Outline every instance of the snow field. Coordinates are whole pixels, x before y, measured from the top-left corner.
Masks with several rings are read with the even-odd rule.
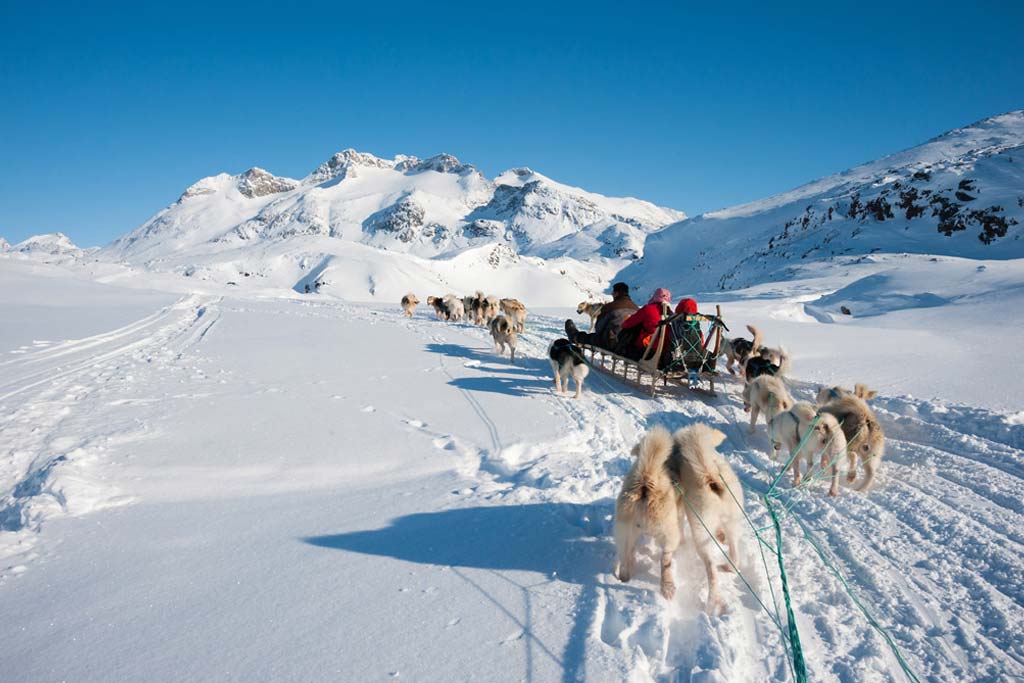
[[[615,551],[610,539],[614,497],[630,464],[629,450],[649,424],[711,423],[729,436],[721,448],[747,489],[747,512],[758,529],[770,523],[759,497],[781,464],[768,459],[765,427],[748,436],[737,382],[727,381],[717,400],[686,393],[649,399],[594,371],[579,402],[554,393],[546,346],[560,332],[564,316],[530,315],[515,365],[493,354],[486,329],[434,321],[424,306],[411,321],[397,311],[327,300],[262,300],[195,294],[106,333],[7,354],[0,397],[4,502],[3,558],[0,597],[7,606],[0,665],[17,680],[138,678],[451,679],[779,681],[791,678],[781,634],[735,575],[722,575],[725,615],[705,615],[706,578],[688,540],[676,555],[677,599],[669,604],[658,595],[656,560],[642,555],[635,580],[623,585],[611,575]],[[890,633],[921,681],[994,680],[1024,674],[1021,543],[1022,432],[1012,413],[903,396],[881,396],[872,403],[888,434],[887,452],[875,490],[827,499],[823,482],[797,498],[794,511],[849,579],[855,594]],[[888,648],[786,516],[783,552],[811,680],[905,681]],[[779,581],[772,556],[763,564],[752,534],[746,531],[740,569],[766,604]],[[790,299],[722,304],[731,326],[755,307],[769,311],[800,305]],[[816,386],[794,381],[796,397],[812,401]]]

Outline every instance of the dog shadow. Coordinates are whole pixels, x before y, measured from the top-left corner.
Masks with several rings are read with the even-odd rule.
[[[303,542],[318,547],[355,553],[387,557],[419,564],[504,571],[530,571],[578,584],[594,584],[600,574],[608,571],[615,551],[607,541],[608,525],[604,518],[612,512],[611,501],[589,505],[562,503],[473,507],[412,514],[397,518],[384,528],[302,538]]]
[[[550,580],[566,581],[581,586],[574,611],[581,616],[598,612],[600,600],[599,592],[605,583],[601,577],[611,570],[616,552],[609,539],[610,523],[606,519],[613,511],[613,501],[607,499],[590,504],[548,503],[525,505],[475,507],[407,515],[393,520],[384,528],[302,538],[302,542],[322,548],[391,558],[419,564],[449,567],[491,601],[496,601],[470,576],[460,573],[459,569],[477,569],[497,572],[526,571],[538,573]],[[520,584],[515,578],[503,577],[519,585],[526,608],[521,621],[510,614],[523,628],[527,644],[527,680],[533,680],[531,649],[549,656],[562,667],[561,681],[580,681],[586,669],[587,644],[597,617],[576,619],[563,650],[558,654],[549,648],[541,632],[535,632],[533,602],[544,601],[544,591],[536,592],[536,584]],[[649,600],[649,590],[616,582],[617,590],[629,590]]]

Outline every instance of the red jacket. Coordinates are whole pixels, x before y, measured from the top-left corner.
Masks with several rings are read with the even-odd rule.
[[[635,348],[645,349],[662,318],[662,303],[648,303],[640,308],[622,323],[622,329],[625,330],[640,326],[641,330],[634,343]]]

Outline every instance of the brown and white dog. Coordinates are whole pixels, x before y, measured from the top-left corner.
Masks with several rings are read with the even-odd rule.
[[[516,299],[510,298],[502,298],[499,303],[500,309],[513,323],[518,333],[524,332],[525,328],[525,321],[527,313],[527,309],[521,302]]]
[[[884,432],[874,413],[863,399],[853,395],[843,395],[820,407],[819,412],[832,414],[839,422],[848,442],[847,451],[849,462],[847,481],[851,483],[857,478],[857,459],[863,466],[866,477],[854,488],[860,491],[868,488],[872,485],[885,450],[885,439]]]
[[[770,425],[771,420],[779,413],[790,409],[795,403],[781,379],[770,375],[762,375],[746,383],[742,392],[744,409],[751,414],[749,432],[753,432],[760,414],[764,412],[766,425]]]
[[[806,461],[808,476],[813,472],[815,455],[820,454],[820,467],[822,471],[831,470],[830,496],[837,496],[839,491],[838,472],[838,462],[846,449],[846,438],[835,416],[829,413],[819,413],[814,406],[805,402],[798,402],[790,409],[775,416],[770,423],[769,430],[773,440],[768,454],[775,460],[779,453],[788,460],[802,443],[801,451],[794,456],[790,468],[794,474],[793,487],[799,486],[802,482],[801,461]]]
[[[586,314],[591,318],[590,331],[593,332],[597,319],[600,315],[604,305],[602,302],[588,302],[584,301],[579,303],[577,309],[577,314]]]
[[[491,335],[493,339],[496,352],[503,355],[507,344],[510,350],[511,362],[515,363],[515,354],[517,343],[515,328],[504,315],[499,315],[490,321],[489,326]]]
[[[853,391],[847,389],[839,386],[827,387],[822,386],[819,390],[816,399],[817,405],[822,406],[833,400],[837,399],[843,396],[848,396],[852,395],[866,402],[874,398],[878,395],[878,391],[870,390],[863,384],[856,384]]]
[[[414,316],[416,306],[418,305],[419,301],[415,294],[410,292],[402,297],[401,302],[401,307],[405,316],[411,318]]]

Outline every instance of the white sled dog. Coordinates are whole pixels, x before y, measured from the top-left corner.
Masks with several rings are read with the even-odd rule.
[[[838,462],[846,449],[846,438],[835,416],[829,413],[819,413],[810,403],[798,402],[789,410],[778,414],[770,421],[769,432],[773,438],[769,454],[774,460],[780,456],[787,460],[803,441],[803,448],[793,459],[790,468],[793,472],[793,486],[797,488],[802,483],[801,460],[806,461],[808,476],[814,471],[814,456],[820,453],[820,469],[831,471],[831,483],[828,496],[837,496],[839,491]]]
[[[485,322],[488,324],[500,314],[500,303],[498,298],[494,296],[488,296],[484,298],[483,314]]]
[[[743,517],[743,491],[737,476],[726,460],[716,449],[726,438],[724,433],[705,424],[698,423],[677,431],[674,436],[675,447],[669,461],[669,468],[677,478],[682,492],[682,507],[688,519],[697,554],[704,563],[708,581],[707,613],[720,612],[720,597],[718,591],[718,570],[722,552],[727,549],[729,559],[737,566],[740,561],[740,530]],[[721,568],[731,571],[732,567],[727,564]]]
[[[635,571],[636,545],[642,534],[653,538],[661,550],[661,569],[660,592],[667,599],[673,599],[676,589],[671,567],[673,556],[681,541],[681,501],[675,488],[667,462],[673,450],[673,438],[665,427],[656,426],[649,429],[632,451],[635,460],[624,481],[616,501],[614,535],[617,550],[616,577],[623,582],[630,581]]]
[[[570,376],[574,381],[576,387],[575,398],[580,398],[584,378],[589,374],[589,367],[584,360],[582,350],[565,338],[555,339],[549,346],[548,355],[554,375],[556,393],[568,392]]]
[[[854,489],[860,491],[868,489],[873,483],[885,451],[885,439],[884,432],[876,417],[864,400],[854,395],[846,395],[829,402],[820,408],[819,412],[832,414],[840,423],[848,443],[847,451],[849,463],[847,481],[853,483],[857,476],[857,459],[864,466],[865,478]]]
[[[410,292],[403,296],[401,300],[401,307],[405,316],[411,318],[414,316],[416,306],[420,303],[416,295]]]
[[[449,294],[444,297],[444,303],[449,312],[448,320],[457,322],[461,321],[465,315],[465,312],[463,300],[453,294]]]
[[[513,326],[505,316],[500,315],[489,322],[490,333],[493,339],[496,352],[503,356],[506,344],[510,350],[511,362],[515,363],[515,355],[517,343],[517,339],[515,330]]]
[[[499,305],[501,312],[507,316],[513,323],[518,334],[525,331],[525,321],[527,313],[526,307],[519,301],[513,298],[504,298],[499,300]]]
[[[751,414],[749,432],[753,432],[760,414],[764,412],[766,425],[770,425],[771,420],[780,412],[789,410],[795,403],[782,381],[772,375],[763,375],[753,379],[744,386],[742,393],[744,409]]]
[[[577,309],[577,314],[581,315],[585,313],[590,317],[590,331],[593,332],[596,322],[602,311],[604,304],[600,302],[588,302],[584,301],[579,303]]]

